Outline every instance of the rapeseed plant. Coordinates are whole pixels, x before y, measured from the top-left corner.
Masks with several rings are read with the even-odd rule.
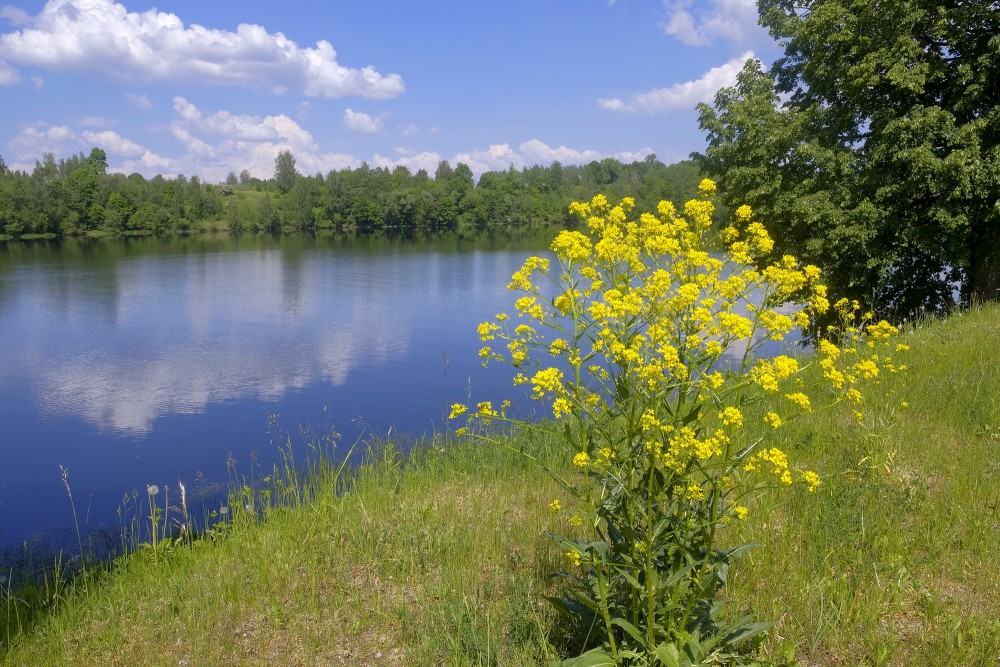
[[[514,380],[551,411],[552,420],[540,424],[519,421],[488,403],[452,405],[450,417],[469,420],[457,433],[489,438],[488,425],[496,420],[531,429],[554,429],[565,438],[578,476],[556,478],[581,509],[574,517],[588,533],[585,539],[553,536],[567,555],[566,594],[552,603],[578,620],[585,655],[563,663],[635,665],[740,664],[739,644],[770,627],[746,618],[723,626],[717,594],[725,583],[729,564],[753,545],[722,550],[716,533],[732,521],[748,519],[747,496],[764,484],[801,485],[814,492],[822,483],[818,473],[794,465],[785,452],[746,426],[751,418],[776,429],[801,414],[840,403],[856,406],[866,385],[877,383],[882,374],[906,369],[891,358],[893,326],[858,313],[858,304],[842,301],[833,306],[844,324],[816,346],[824,385],[806,385],[799,360],[787,353],[767,359],[758,354],[765,341],[784,341],[794,328],[816,331],[815,320],[832,308],[818,268],[786,255],[766,263],[775,244],[747,206],[735,210],[736,223],[716,232],[712,227],[714,183],[707,179],[700,184],[700,197],[685,204],[682,212],[664,200],[655,213],[634,214],[634,199],[626,198],[613,207],[602,194],[569,209],[586,222],[589,233],[563,230],[550,245],[556,259],[530,257],[507,285],[517,295],[513,314],[502,313],[478,326],[482,360],[508,363],[520,370]]]

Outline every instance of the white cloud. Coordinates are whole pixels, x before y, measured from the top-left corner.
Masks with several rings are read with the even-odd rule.
[[[753,51],[748,51],[720,66],[712,68],[697,80],[675,84],[671,86],[633,95],[628,103],[616,98],[598,100],[598,105],[606,109],[623,112],[633,112],[637,111],[658,112],[679,109],[689,109],[701,102],[711,102],[719,89],[735,84],[737,75],[741,71],[746,60],[754,57]]]
[[[95,147],[99,147],[107,151],[110,159],[117,156],[130,158],[140,156],[147,152],[147,149],[113,131],[108,130],[99,133],[88,131],[83,131],[82,136],[85,141]]]
[[[399,159],[394,160],[390,158],[376,154],[369,163],[374,167],[386,168],[392,170],[399,166],[403,166],[410,170],[411,174],[423,169],[429,173],[427,174],[433,175],[438,165],[443,158],[439,153],[433,152],[423,152],[416,154],[410,154],[406,149],[396,148],[397,153],[402,154]]]
[[[374,117],[366,113],[354,111],[350,108],[345,109],[343,119],[345,127],[353,131],[368,134],[376,134],[382,130],[384,121],[388,114],[384,113]]]
[[[507,170],[512,164],[517,170],[526,167],[524,157],[515,152],[507,143],[491,145],[487,150],[465,152],[455,155],[452,162],[453,165],[461,162],[467,164],[475,174],[479,175],[487,171],[498,171]]]
[[[358,167],[364,159],[348,154],[324,151],[309,131],[284,114],[264,116],[234,114],[226,110],[204,111],[183,97],[175,97],[173,105],[175,116],[166,139],[176,140],[175,148],[156,152],[141,143],[107,128],[115,122],[99,117],[83,118],[77,124],[77,129],[64,125],[56,126],[40,123],[23,126],[10,145],[18,153],[12,168],[30,171],[35,161],[47,151],[60,157],[96,146],[107,150],[111,171],[126,173],[138,172],[148,177],[159,174],[169,178],[179,174],[198,175],[208,183],[221,182],[228,173],[246,169],[254,176],[268,178],[273,175],[275,155],[284,150],[292,151],[300,174],[313,174]],[[516,149],[508,143],[495,143],[485,149],[460,152],[449,157],[434,151],[416,151],[404,146],[396,146],[389,156],[377,154],[367,160],[371,166],[392,169],[402,165],[414,173],[422,169],[433,174],[441,160],[448,159],[451,164],[466,163],[477,177],[487,171],[501,171],[513,166],[517,169],[536,164],[546,165],[557,160],[564,164],[582,164],[611,156],[627,163],[642,159],[654,151],[648,148],[609,154],[590,149],[577,149],[562,145],[553,147],[534,137],[519,144]]]
[[[604,99],[606,98],[599,98],[598,101],[599,106],[610,110],[621,111],[626,111],[626,104],[620,99],[616,98]]]
[[[16,84],[21,80],[18,72],[9,66],[4,60],[0,59],[0,86],[8,86]]]
[[[60,156],[97,146],[108,152],[111,171],[127,173],[138,172],[150,177],[156,174],[172,177],[178,174],[198,175],[208,182],[221,182],[229,172],[247,169],[255,176],[266,178],[273,176],[275,155],[284,150],[293,151],[300,173],[311,174],[361,165],[361,160],[352,155],[321,151],[312,134],[286,115],[256,116],[234,114],[224,110],[206,113],[184,98],[178,96],[174,101],[175,120],[170,124],[170,135],[180,144],[180,150],[165,156],[111,130],[95,131],[86,128],[78,133],[68,126],[51,126],[41,122],[24,126],[9,145],[15,152],[14,169],[30,170],[37,159],[48,151]],[[84,118],[79,123],[80,127],[105,127],[111,122],[101,118]]]
[[[44,153],[50,152],[57,156],[63,156],[79,147],[79,140],[71,128],[65,125],[54,126],[43,123],[22,126],[20,130],[9,143],[15,154],[14,164],[10,165],[12,168],[30,170],[36,160],[41,158]]]
[[[136,94],[125,92],[124,95],[133,106],[141,110],[150,110],[153,106],[148,97],[144,94]]]
[[[769,39],[765,30],[758,25],[758,12],[755,0],[699,0],[695,3],[691,0],[664,0],[668,18],[660,25],[664,32],[691,46],[706,46],[722,39],[741,47],[758,43],[763,39]]]
[[[281,33],[269,33],[260,25],[240,24],[235,32],[208,28],[195,24],[186,26],[177,15],[155,9],[144,12],[129,12],[124,5],[108,0],[49,0],[39,14],[31,18],[22,12],[7,12],[27,26],[21,30],[0,35],[0,86],[16,82],[17,74],[10,65],[20,64],[56,70],[84,72],[104,78],[236,86],[280,92],[290,88],[305,95],[330,98],[352,96],[379,99],[395,97],[404,91],[403,79],[397,74],[382,75],[372,67],[350,68],[339,64],[333,45],[322,39],[313,47],[301,47]]]
[[[30,15],[22,9],[11,6],[5,6],[0,9],[0,18],[4,19],[16,26],[26,25],[30,20]]]
[[[284,150],[290,150],[296,158],[297,167],[301,173],[310,174],[360,165],[355,156],[321,151],[312,134],[286,115],[264,116],[237,115],[224,110],[206,114],[184,98],[176,97],[173,102],[177,118],[171,125],[171,134],[185,146],[186,156],[177,161],[186,173],[197,173],[209,182],[220,182],[231,171],[249,170],[254,176],[265,178],[273,175],[275,155]]]
[[[519,148],[523,156],[531,163],[549,165],[555,160],[565,164],[580,164],[602,159],[606,156],[594,150],[587,150],[581,151],[562,146],[554,149],[536,138],[520,144]]]
[[[555,161],[565,164],[584,164],[609,157],[615,158],[624,163],[629,163],[641,160],[654,152],[652,148],[645,147],[636,151],[624,151],[611,154],[606,154],[593,150],[577,150],[562,145],[557,148],[551,147],[536,138],[520,144],[519,148],[527,164],[535,164],[548,165]]]
[[[225,110],[206,115],[183,97],[174,97],[174,107],[180,119],[173,127],[186,127],[208,134],[237,140],[254,141],[268,141],[285,140],[300,147],[312,144],[313,138],[311,134],[288,116],[284,114],[263,117],[232,114]]]
[[[581,164],[612,157],[624,163],[640,161],[655,151],[647,146],[636,151],[624,151],[608,154],[593,150],[578,150],[561,145],[555,149],[538,139],[531,139],[520,144],[516,151],[507,143],[490,145],[488,149],[457,153],[448,160],[452,166],[462,163],[468,165],[476,177],[488,171],[505,171],[512,165],[518,169],[537,164],[548,165],[557,160],[564,165]],[[369,162],[370,166],[391,169],[404,165],[413,173],[423,168],[432,175],[441,160],[447,158],[436,152],[423,152],[414,154],[404,147],[397,147],[393,150],[399,157],[395,159],[377,154]]]

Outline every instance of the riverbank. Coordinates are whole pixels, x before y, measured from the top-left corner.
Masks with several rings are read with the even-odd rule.
[[[561,645],[557,619],[539,597],[550,589],[547,574],[565,565],[546,531],[566,532],[566,512],[554,513],[548,504],[561,490],[545,473],[515,451],[523,447],[552,467],[569,466],[560,443],[524,438],[504,447],[438,442],[405,458],[388,449],[373,455],[350,482],[327,471],[307,494],[311,500],[268,511],[262,523],[250,512],[237,512],[215,538],[140,551],[104,573],[50,591],[4,591],[0,620],[9,665],[207,665],[211,664],[454,665],[543,665]],[[1000,652],[1000,582],[993,574],[1000,565],[1000,366],[1000,308],[993,306],[917,327],[906,334],[908,374],[886,379],[860,425],[834,412],[818,412],[776,431],[791,457],[823,475],[824,483],[814,495],[803,489],[764,491],[750,506],[750,515],[728,537],[735,543],[752,540],[762,546],[734,566],[727,594],[732,612],[778,621],[759,650],[771,659],[797,658],[802,665],[993,665]]]

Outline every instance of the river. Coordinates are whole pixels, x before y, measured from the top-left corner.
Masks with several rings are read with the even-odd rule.
[[[511,394],[510,369],[498,364],[484,370],[478,363],[476,325],[511,305],[506,282],[527,256],[544,249],[553,232],[544,230],[527,234],[413,239],[378,237],[238,237],[206,235],[160,239],[78,240],[0,244],[0,544],[9,549],[40,538],[58,547],[76,545],[72,509],[61,471],[66,470],[81,530],[116,529],[124,495],[155,485],[210,490],[271,470],[281,438],[298,440],[301,427],[339,431],[342,451],[356,440],[392,434],[427,435],[444,429],[449,404],[468,400],[498,400]]]

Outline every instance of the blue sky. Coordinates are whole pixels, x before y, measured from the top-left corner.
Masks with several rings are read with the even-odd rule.
[[[246,168],[255,176],[270,177],[277,152],[291,149],[301,172],[309,174],[361,165],[434,169],[440,159],[469,164],[475,172],[550,163],[579,164],[610,156],[628,162],[653,153],[669,164],[705,146],[694,107],[733,79],[751,54],[769,64],[780,50],[756,21],[755,0],[530,0],[480,1],[345,0],[280,2],[213,0],[153,3],[143,0],[60,0],[21,2],[0,7],[0,154],[10,167],[30,170],[46,150],[61,158],[98,145],[106,150],[112,171],[196,175],[211,183]]]

